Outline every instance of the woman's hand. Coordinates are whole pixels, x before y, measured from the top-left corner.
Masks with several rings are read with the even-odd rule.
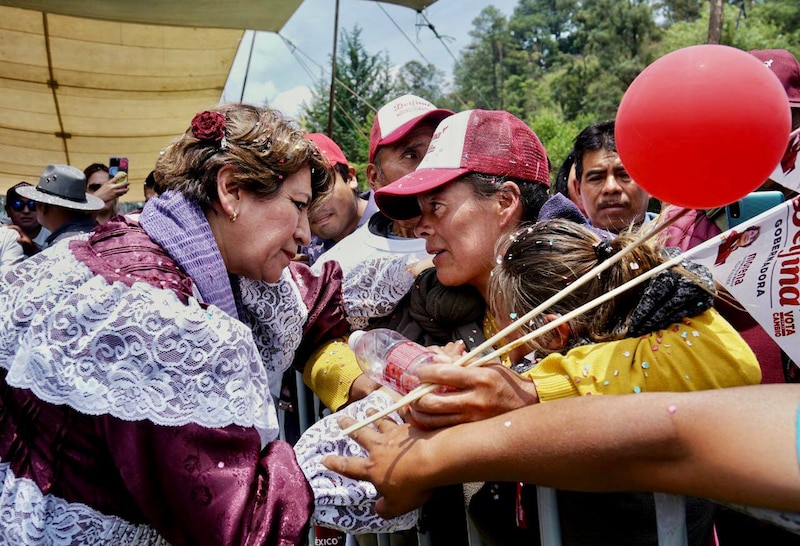
[[[94,192],[92,192],[95,196],[107,203],[124,195],[129,191],[129,180],[128,180],[126,171],[120,171],[120,172]]]
[[[538,402],[538,395],[534,383],[500,364],[471,368],[443,364],[422,367],[417,371],[421,382],[445,385],[451,388],[445,391],[436,391],[426,395],[411,404],[411,417],[413,421],[424,428],[433,429],[468,422],[478,421]]]
[[[355,479],[373,482],[381,495],[376,504],[376,512],[387,519],[409,512],[425,503],[435,485],[433,478],[434,469],[430,461],[426,461],[424,440],[433,434],[407,425],[398,425],[390,419],[384,418],[376,422],[377,429],[371,426],[363,427],[350,436],[370,453],[367,458],[329,455],[322,462],[328,468],[333,471]],[[342,429],[357,423],[353,419],[343,416],[337,421]]]

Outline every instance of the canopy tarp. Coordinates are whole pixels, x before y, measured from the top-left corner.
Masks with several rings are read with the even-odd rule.
[[[186,129],[194,113],[218,103],[244,30],[189,28],[102,20],[52,13],[60,10],[74,15],[117,16],[123,20],[207,26],[279,30],[303,0],[272,0],[165,2],[157,0],[133,2],[119,0],[99,2],[79,1],[0,1],[0,34],[0,192],[24,179],[35,184],[48,163],[66,163],[82,169],[94,162],[108,163],[108,157],[117,155],[129,157],[131,189],[123,200],[142,201],[142,183],[166,143]],[[41,11],[11,7],[6,4],[24,5]]]

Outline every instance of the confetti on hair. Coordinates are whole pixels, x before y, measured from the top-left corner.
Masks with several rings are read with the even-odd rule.
[[[631,270],[638,270],[640,267],[638,263],[636,262],[630,262],[630,264],[629,265]]]

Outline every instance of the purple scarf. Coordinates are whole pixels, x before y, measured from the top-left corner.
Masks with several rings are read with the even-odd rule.
[[[205,302],[216,306],[234,318],[240,318],[230,278],[207,220],[199,205],[185,198],[180,192],[168,191],[158,197],[150,199],[146,204],[140,216],[140,223],[148,235],[158,244],[178,263],[194,282]]]

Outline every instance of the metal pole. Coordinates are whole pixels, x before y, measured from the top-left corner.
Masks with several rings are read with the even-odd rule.
[[[334,105],[335,89],[337,57],[338,26],[339,12],[339,0],[336,0],[335,5],[334,29],[332,62],[332,72],[330,88],[327,135],[333,140],[333,115]]]
[[[251,63],[254,47],[254,43],[257,31],[253,30],[252,35],[249,53],[242,85],[240,97],[240,102],[244,102],[243,99],[245,91],[246,85]]]

